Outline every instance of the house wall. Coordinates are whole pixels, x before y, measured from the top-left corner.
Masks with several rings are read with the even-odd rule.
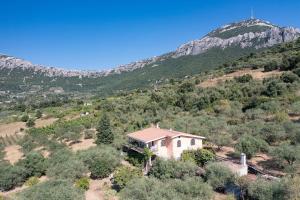
[[[185,137],[181,136],[179,137],[173,138],[172,140],[173,158],[178,159],[181,157],[181,153],[185,150],[195,150],[201,148],[202,148],[202,139],[193,138],[195,139],[195,145],[192,146],[191,143],[191,137]],[[180,140],[181,142],[181,147],[177,147],[177,141]]]
[[[157,147],[157,151],[156,155],[160,157],[167,158],[169,158],[168,150],[167,146],[168,146],[168,140],[166,139],[165,143],[166,145],[164,146],[161,145],[163,139],[156,141]]]

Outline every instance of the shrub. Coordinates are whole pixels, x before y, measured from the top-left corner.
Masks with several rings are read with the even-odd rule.
[[[30,177],[25,183],[26,186],[30,187],[35,185],[39,183],[39,181],[38,177]]]
[[[210,151],[206,149],[200,149],[196,150],[187,150],[183,152],[181,156],[181,160],[186,161],[190,161],[194,162],[198,165],[203,166],[210,161],[213,161],[215,158],[215,154]]]
[[[295,73],[291,72],[284,72],[280,77],[281,80],[286,83],[291,83],[295,82],[299,80],[299,78]]]
[[[235,175],[230,171],[231,170],[220,163],[211,163],[206,166],[206,170],[205,177],[208,183],[216,190],[218,190],[223,191],[227,185],[228,185],[234,182],[234,179]]]
[[[127,184],[127,183],[133,179],[137,178],[142,177],[142,171],[139,169],[126,166],[122,166],[118,168],[117,168],[114,174],[114,178],[113,179],[114,183],[119,189],[123,189]]]
[[[200,178],[190,178],[183,180],[178,179],[174,180],[167,180],[162,182],[154,178],[138,178],[140,179],[135,179],[129,182],[127,186],[121,191],[120,195],[121,199],[127,200],[138,199],[192,199],[211,200],[213,196],[213,192],[211,187],[207,184],[203,182]]]
[[[272,61],[274,62],[270,62],[264,65],[264,71],[267,72],[271,71],[276,70],[278,69],[278,65],[276,61]]]
[[[197,167],[194,163],[190,162],[185,162],[173,160],[169,160],[157,159],[154,163],[152,167],[149,172],[150,176],[152,176],[160,179],[177,178],[179,179],[190,176],[195,176],[197,168]]]
[[[54,165],[50,165],[50,166],[47,171],[47,176],[49,177],[53,177],[57,179],[67,179],[73,181],[77,179],[82,178],[87,172],[88,171],[87,168],[81,160],[78,160],[74,157],[70,157],[72,158],[68,158],[68,159]]]
[[[58,200],[63,199],[70,200],[74,199],[79,200],[84,200],[84,193],[79,189],[75,187],[74,188],[72,183],[65,180],[49,180],[49,181],[36,185],[17,194],[17,200],[37,199],[50,200]]]
[[[254,78],[249,74],[248,74],[241,76],[233,78],[239,83],[246,83],[252,80]]]
[[[89,188],[90,183],[89,185],[89,179],[86,177],[84,177],[79,179],[75,182],[75,186],[78,188],[80,188],[84,190],[88,190]]]
[[[29,118],[26,124],[27,127],[33,127],[35,124],[35,122],[33,118]]]
[[[12,166],[8,164],[4,163],[0,163],[0,191],[6,191],[14,188],[14,187],[22,185],[25,181],[27,177],[26,176],[26,169],[22,167],[18,166]]]
[[[30,152],[32,153],[27,154],[25,158],[25,159],[20,160],[16,165],[20,166],[26,169],[26,176],[28,177],[35,176],[39,177],[45,174],[45,173],[47,167],[45,158],[40,153],[34,152]]]
[[[68,179],[72,181],[73,181],[82,177],[88,172],[87,168],[82,161],[75,156],[70,150],[66,149],[60,149],[53,153],[49,160],[48,159],[48,164],[49,166],[46,173],[48,177],[53,177],[59,179]]]
[[[26,114],[22,116],[21,119],[22,122],[27,122],[29,120],[29,116]]]
[[[94,178],[103,178],[109,176],[120,163],[120,156],[118,152],[114,148],[107,146],[99,146],[97,147],[91,148],[87,150],[78,153],[79,158],[82,160],[89,169],[91,173],[91,177]]]
[[[41,118],[42,117],[42,113],[41,110],[37,110],[36,112],[36,116],[35,114],[36,118]]]
[[[84,133],[84,139],[92,139],[94,135],[94,131],[90,130],[85,130]]]
[[[268,149],[268,144],[263,140],[254,137],[249,135],[245,135],[240,138],[235,146],[236,151],[240,153],[245,153],[248,159],[252,158],[256,153],[266,150],[267,147]]]
[[[248,191],[249,199],[268,200],[270,199],[274,200],[278,200],[289,199],[288,197],[289,195],[287,190],[287,186],[282,183],[284,182],[278,181],[269,181],[261,179],[258,179],[257,181],[251,182],[248,188]]]

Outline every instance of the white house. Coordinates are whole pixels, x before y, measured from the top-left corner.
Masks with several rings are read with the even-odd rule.
[[[206,138],[204,137],[190,134],[176,131],[172,130],[162,129],[158,127],[150,127],[152,128],[147,128],[139,131],[128,134],[129,141],[134,147],[142,149],[148,147],[156,156],[168,159],[172,158],[179,159],[181,155],[184,150],[193,150],[197,149],[202,148],[202,140]]]

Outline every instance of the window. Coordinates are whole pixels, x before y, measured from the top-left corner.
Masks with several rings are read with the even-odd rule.
[[[162,148],[164,146],[166,146],[166,140],[164,139],[162,141],[161,139],[161,144]]]
[[[181,147],[181,140],[178,140],[177,143],[177,147]]]
[[[195,139],[193,139],[195,138],[191,139],[191,146],[195,145]]]

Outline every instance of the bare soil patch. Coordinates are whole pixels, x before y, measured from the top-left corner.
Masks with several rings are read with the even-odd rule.
[[[59,119],[57,118],[39,118],[41,119],[37,119],[35,122],[35,127],[38,128],[39,128],[51,125],[52,124]]]
[[[4,152],[5,152],[5,156],[4,159],[8,161],[12,164],[16,163],[19,160],[23,157],[23,154],[21,150],[21,146],[17,145],[13,145],[5,147]]]
[[[205,88],[210,87],[214,87],[220,83],[227,81],[225,80],[230,80],[236,77],[242,76],[248,74],[252,76],[254,78],[252,79],[262,80],[262,79],[274,76],[278,76],[282,74],[282,72],[281,71],[277,71],[263,72],[263,69],[252,70],[250,69],[245,69],[243,70],[242,70],[227,74],[220,77],[212,78],[204,81],[197,86],[199,86]]]
[[[89,189],[85,192],[85,199],[88,200],[116,200],[118,199],[111,189],[110,189],[112,184],[111,183],[111,177],[109,177],[104,179],[98,180],[100,179],[94,180],[90,180],[90,185]]]
[[[23,135],[25,131],[21,132],[20,129],[26,129],[26,123],[24,122],[14,122],[12,123],[4,124],[0,124],[0,137],[11,136],[16,134],[21,135]],[[35,122],[35,127],[39,128],[51,125],[52,124],[59,119],[55,118],[40,118],[42,119],[37,119]]]
[[[70,148],[74,151],[85,150],[90,148],[96,146],[95,141],[94,139],[83,139],[83,138],[76,143],[69,143]]]
[[[24,122],[14,122],[12,123],[4,124],[0,124],[0,137],[11,136],[17,134],[23,134],[20,130],[21,128],[24,129],[26,128],[26,123]]]

